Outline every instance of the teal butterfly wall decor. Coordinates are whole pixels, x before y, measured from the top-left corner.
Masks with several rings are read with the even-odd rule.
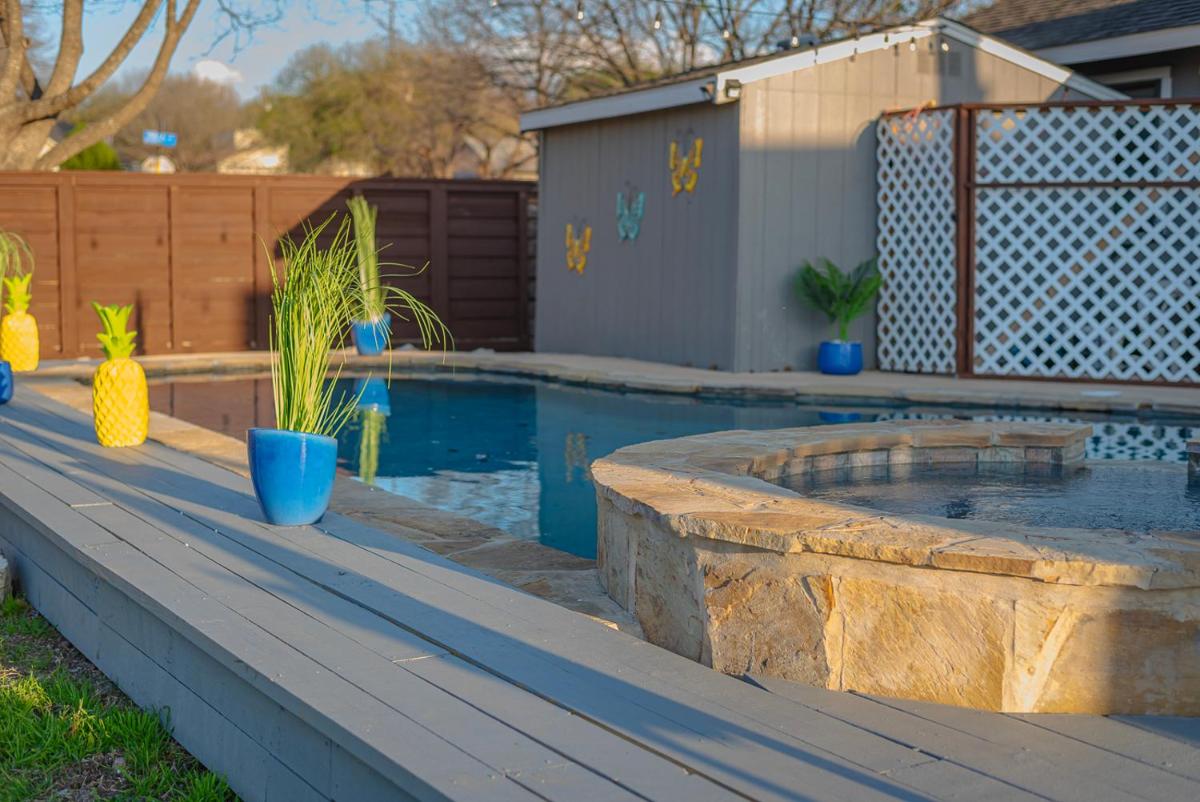
[[[624,193],[617,192],[617,208],[616,212],[618,237],[622,240],[635,240],[640,232],[640,224],[644,215],[645,203],[645,192],[638,192],[635,197],[631,189],[629,194],[632,202],[628,202]]]

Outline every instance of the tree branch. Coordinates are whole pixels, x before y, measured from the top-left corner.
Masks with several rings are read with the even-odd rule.
[[[52,117],[69,108],[74,107],[91,95],[115,72],[150,26],[163,0],[146,0],[140,12],[111,53],[95,71],[76,86],[46,97],[32,103],[8,103],[0,106],[0,115],[12,112],[16,106],[23,106],[18,110],[19,122],[27,122]],[[170,36],[174,21],[168,18],[166,37]],[[175,4],[170,0],[169,7]],[[7,0],[11,3],[18,0]]]
[[[0,24],[3,29],[6,48],[6,52],[3,66],[0,70],[0,98],[10,98],[14,96],[20,80],[27,47],[24,32],[22,11],[19,0],[4,0],[4,14]]]
[[[89,126],[69,136],[39,158],[33,169],[50,169],[60,164],[104,138],[113,135],[147,107],[166,74],[172,57],[182,35],[191,23],[201,0],[188,0],[181,16],[176,20],[175,11],[176,0],[166,0],[166,27],[163,40],[154,63],[142,85],[119,110],[104,120]]]
[[[63,16],[59,50],[53,70],[47,86],[47,93],[51,95],[61,94],[70,87],[83,52],[82,27],[83,0],[63,0]]]

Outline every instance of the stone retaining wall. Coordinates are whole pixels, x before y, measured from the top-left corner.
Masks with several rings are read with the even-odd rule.
[[[982,461],[1071,464],[1080,462],[1089,427],[1040,424],[991,424],[927,421],[818,427],[764,432],[726,432],[632,446],[592,464],[598,493],[600,576],[610,596],[636,616],[650,641],[728,673],[773,675],[822,687],[1015,712],[1200,714],[1200,540],[1189,534],[1136,535],[1110,530],[1036,529],[1001,523],[896,515],[809,499],[766,481],[804,471],[887,464],[897,471],[916,463]]]

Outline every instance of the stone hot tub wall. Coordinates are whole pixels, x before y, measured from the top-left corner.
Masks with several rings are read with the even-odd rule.
[[[610,596],[636,616],[650,641],[730,674],[761,673],[830,688],[1014,712],[1200,714],[1200,542],[1195,533],[1136,535],[1110,530],[1036,529],[1009,524],[898,515],[809,499],[766,481],[805,471],[887,464],[895,471],[916,463],[976,461],[1081,464],[1088,426],[920,421],[718,433],[630,446],[592,464],[599,504],[598,557],[602,582]]]

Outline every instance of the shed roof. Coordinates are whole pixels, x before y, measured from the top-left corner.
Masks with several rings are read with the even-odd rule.
[[[704,67],[586,99],[541,107],[522,114],[520,121],[523,132],[706,102],[720,104],[735,100],[726,89],[732,84],[745,84],[890,47],[899,41],[923,39],[932,36],[942,36],[1012,62],[1094,99],[1125,99],[1124,94],[996,38],[981,33],[961,23],[939,17],[913,25],[901,26],[859,37]]]
[[[1200,0],[1061,0],[1051,3],[1044,0],[997,0],[991,5],[965,17],[965,22],[978,30],[999,36],[1008,41],[1031,50],[1047,48],[1200,24]]]

